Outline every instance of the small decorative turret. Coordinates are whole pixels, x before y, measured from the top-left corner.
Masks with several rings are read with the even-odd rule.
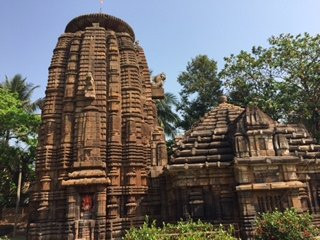
[[[220,96],[218,100],[220,104],[227,103],[228,101],[228,100],[227,96],[223,95],[221,96]]]

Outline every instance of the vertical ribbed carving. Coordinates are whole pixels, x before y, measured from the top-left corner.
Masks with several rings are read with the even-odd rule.
[[[43,113],[43,123],[41,128],[36,171],[38,176],[32,199],[34,214],[30,218],[29,239],[102,239],[119,238],[130,226],[142,224],[144,218],[143,206],[149,203],[145,199],[149,190],[147,180],[151,163],[151,149],[154,133],[161,134],[156,121],[156,112],[151,89],[150,76],[143,50],[134,43],[134,34],[130,27],[119,19],[103,14],[92,14],[77,18],[70,22],[65,33],[60,37],[52,59]]]
[[[140,194],[143,194],[143,190],[138,191],[141,186],[141,171],[143,167],[143,154],[141,140],[141,133],[142,111],[141,100],[142,82],[139,73],[139,67],[133,40],[128,34],[118,34],[118,40],[120,48],[121,60],[120,64],[121,69],[122,91],[122,109],[123,125],[122,129],[123,133],[124,148],[123,150],[125,155],[123,161],[122,170],[123,168],[123,183],[121,184],[127,187],[130,193],[126,195],[123,199],[125,202],[125,215],[132,217],[139,215],[138,203],[141,197]]]
[[[150,136],[154,129],[154,123],[156,111],[155,110],[154,101],[152,100],[152,96],[151,87],[152,87],[150,79],[151,78],[145,55],[143,49],[137,44],[137,55],[139,62],[140,74],[142,81],[142,97],[141,95],[142,103],[143,117],[144,121],[142,123],[143,134],[142,139],[142,143],[145,147],[144,152],[145,165],[150,166],[151,164],[151,141]],[[142,178],[142,182],[146,181],[147,174],[146,170],[141,173]]]
[[[46,97],[42,111],[42,123],[39,135],[39,144],[36,165],[37,179],[31,199],[33,210],[30,218],[35,220],[30,222],[43,222],[43,229],[52,229],[56,230],[60,228],[60,225],[54,225],[47,219],[61,219],[65,209],[62,208],[57,205],[57,201],[63,201],[65,197],[58,183],[59,170],[59,156],[58,152],[60,147],[61,129],[60,130],[62,111],[66,65],[72,34],[65,34],[60,37],[54,52],[51,64],[49,68],[49,78],[46,93]],[[30,223],[30,234],[37,232],[37,227],[34,223]],[[38,233],[41,237],[46,232],[42,232]]]
[[[120,218],[120,197],[117,193],[120,187],[120,171],[122,156],[121,126],[122,119],[121,114],[121,88],[120,65],[120,59],[118,43],[115,32],[109,30],[107,38],[107,54],[108,58],[107,60],[108,64],[107,68],[108,72],[108,86],[107,93],[108,99],[107,103],[108,115],[108,126],[107,131],[108,135],[107,142],[108,142],[107,149],[107,162],[108,176],[111,182],[108,188],[108,196],[107,215],[109,219]]]

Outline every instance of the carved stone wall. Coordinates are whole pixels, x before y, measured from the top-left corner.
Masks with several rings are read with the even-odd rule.
[[[259,109],[255,107],[240,108],[226,102],[226,98],[222,96],[220,105],[211,111],[181,138],[176,140],[176,150],[166,169],[168,200],[167,204],[168,214],[168,219],[173,220],[191,217],[195,219],[201,219],[215,223],[227,223],[236,225],[240,228],[243,239],[253,239],[255,219],[258,213],[293,207],[301,211],[307,211],[313,214],[315,223],[320,225],[319,216],[319,192],[320,186],[319,181],[320,165],[318,159],[320,155],[320,147],[303,126],[291,124],[286,125],[277,123]]]
[[[147,192],[154,192],[156,197],[160,198],[159,188],[151,189],[148,184],[152,169],[155,168],[161,172],[162,166],[167,163],[167,158],[163,131],[158,125],[154,98],[163,98],[163,88],[151,85],[149,71],[143,50],[135,41],[135,37],[131,27],[121,20],[105,14],[91,14],[78,17],[69,23],[64,34],[58,40],[49,70],[49,76],[42,116],[42,122],[36,167],[37,179],[33,188],[31,203],[33,211],[30,216],[29,239],[115,239],[123,235],[125,229],[142,223],[151,201],[147,199]],[[156,96],[152,95],[153,90],[157,92]]]
[[[173,157],[166,168],[168,200],[168,218],[172,221],[176,221],[182,218],[185,219],[191,218],[196,219],[200,219],[217,224],[225,223],[230,224],[238,223],[239,212],[237,210],[238,203],[235,189],[236,185],[232,164],[234,156],[233,144],[228,137],[229,126],[239,115],[244,109],[227,103],[226,99],[222,99],[220,105],[208,113],[189,131],[181,138],[176,140],[176,149]]]

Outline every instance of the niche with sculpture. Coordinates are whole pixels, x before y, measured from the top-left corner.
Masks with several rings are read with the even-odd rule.
[[[80,194],[80,219],[86,220],[95,218],[94,217],[94,208],[95,210],[94,201],[94,194],[92,193],[82,193],[84,194]]]

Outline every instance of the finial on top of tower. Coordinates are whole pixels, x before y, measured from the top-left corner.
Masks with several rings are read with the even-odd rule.
[[[100,0],[100,13],[102,13],[102,11],[103,5],[105,0]]]
[[[227,103],[228,99],[227,96],[223,95],[219,97],[219,103]]]

